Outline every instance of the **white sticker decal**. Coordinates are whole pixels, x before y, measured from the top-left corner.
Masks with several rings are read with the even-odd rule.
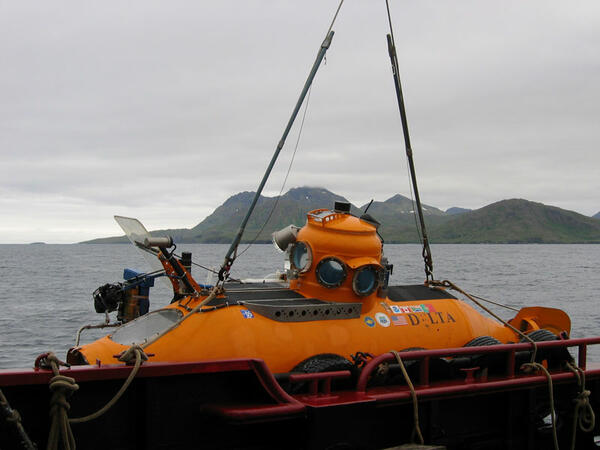
[[[376,321],[383,327],[389,327],[391,323],[390,320],[386,314],[382,313],[376,313],[375,316]]]

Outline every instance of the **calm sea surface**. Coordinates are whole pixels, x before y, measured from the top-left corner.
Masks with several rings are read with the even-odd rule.
[[[49,350],[64,358],[68,348],[73,346],[77,330],[82,325],[101,322],[104,316],[94,312],[91,293],[102,284],[122,280],[123,269],[127,267],[143,271],[149,270],[145,261],[136,249],[129,245],[0,245],[0,369],[23,367],[31,367],[36,355]],[[468,292],[515,307],[528,306],[545,306],[563,308],[572,318],[572,337],[600,336],[600,312],[597,284],[600,280],[600,245],[434,245],[432,249],[436,278],[450,280]],[[422,283],[424,276],[420,245],[386,245],[385,252],[394,267],[392,284]],[[283,256],[270,245],[255,245],[237,260],[231,273],[234,278],[261,277],[283,267]],[[206,266],[218,267],[227,251],[228,245],[179,245],[177,252],[192,251],[194,261]],[[162,282],[157,282],[150,295],[152,309],[167,305],[172,295]],[[194,266],[193,272],[199,282],[207,282],[206,272]],[[515,315],[512,311],[496,307],[492,309],[507,319]],[[87,342],[105,333],[91,332],[83,335],[82,342]],[[600,349],[590,351],[594,361],[600,361]]]

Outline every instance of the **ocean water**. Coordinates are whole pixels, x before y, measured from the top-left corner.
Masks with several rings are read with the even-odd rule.
[[[76,333],[81,325],[101,323],[105,316],[95,312],[91,295],[96,288],[108,282],[121,281],[124,267],[149,272],[149,267],[139,252],[132,245],[0,245],[0,369],[31,367],[37,355],[46,351],[53,351],[60,357],[65,357],[67,349],[74,345]],[[600,336],[600,311],[597,285],[600,280],[600,245],[432,245],[435,278],[451,280],[465,291],[517,308],[524,306],[545,306],[561,308],[572,318],[572,337]],[[420,283],[425,279],[420,245],[385,245],[385,254],[394,266],[391,284],[407,284]],[[253,245],[235,263],[231,272],[234,278],[262,277],[283,268],[283,255],[270,245]],[[218,267],[228,249],[227,245],[196,245],[179,245],[176,252],[191,251],[195,262],[210,267]],[[151,310],[168,304],[171,294],[166,285],[158,280],[150,295]],[[195,266],[192,272],[199,282],[210,282],[206,271]],[[102,330],[83,333],[82,342],[88,342],[105,334]],[[504,319],[512,318],[515,313],[500,307],[490,307]],[[589,358],[600,362],[600,349],[591,348]]]

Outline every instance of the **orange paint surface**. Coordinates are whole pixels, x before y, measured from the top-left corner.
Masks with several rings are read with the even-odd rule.
[[[358,296],[353,289],[353,276],[360,267],[371,266],[382,272],[382,244],[373,225],[349,214],[318,210],[308,213],[307,223],[298,233],[296,242],[302,242],[311,250],[311,264],[302,272],[293,272],[288,287],[306,297],[335,302],[363,303],[359,318],[296,322],[279,322],[249,311],[245,306],[233,305],[200,313],[194,313],[154,342],[143,343],[146,352],[155,354],[150,361],[170,361],[175,362],[246,357],[263,359],[273,372],[288,372],[303,360],[320,353],[335,353],[348,359],[357,352],[380,354],[393,349],[422,348],[427,349],[461,347],[478,336],[491,336],[504,343],[520,341],[520,337],[509,328],[498,322],[483,316],[468,304],[457,299],[438,299],[398,302],[379,297],[377,288],[367,296]],[[537,328],[547,328],[556,333],[570,330],[570,321],[564,312],[547,308],[524,308],[514,320],[515,327],[528,331]],[[114,356],[128,347],[112,341],[108,336],[78,349],[90,364],[100,359],[103,364],[118,363]],[[346,276],[338,287],[327,287],[319,282],[315,271],[320,260],[333,257],[343,264]],[[165,308],[178,308],[185,315],[205,297],[186,298]]]

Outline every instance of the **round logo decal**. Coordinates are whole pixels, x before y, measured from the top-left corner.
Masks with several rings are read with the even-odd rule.
[[[375,326],[375,322],[374,319],[369,316],[366,316],[364,319],[365,324],[369,327],[373,327]]]
[[[380,325],[383,327],[389,327],[391,323],[390,320],[386,314],[382,313],[376,313],[375,316],[375,318],[379,324]]]

